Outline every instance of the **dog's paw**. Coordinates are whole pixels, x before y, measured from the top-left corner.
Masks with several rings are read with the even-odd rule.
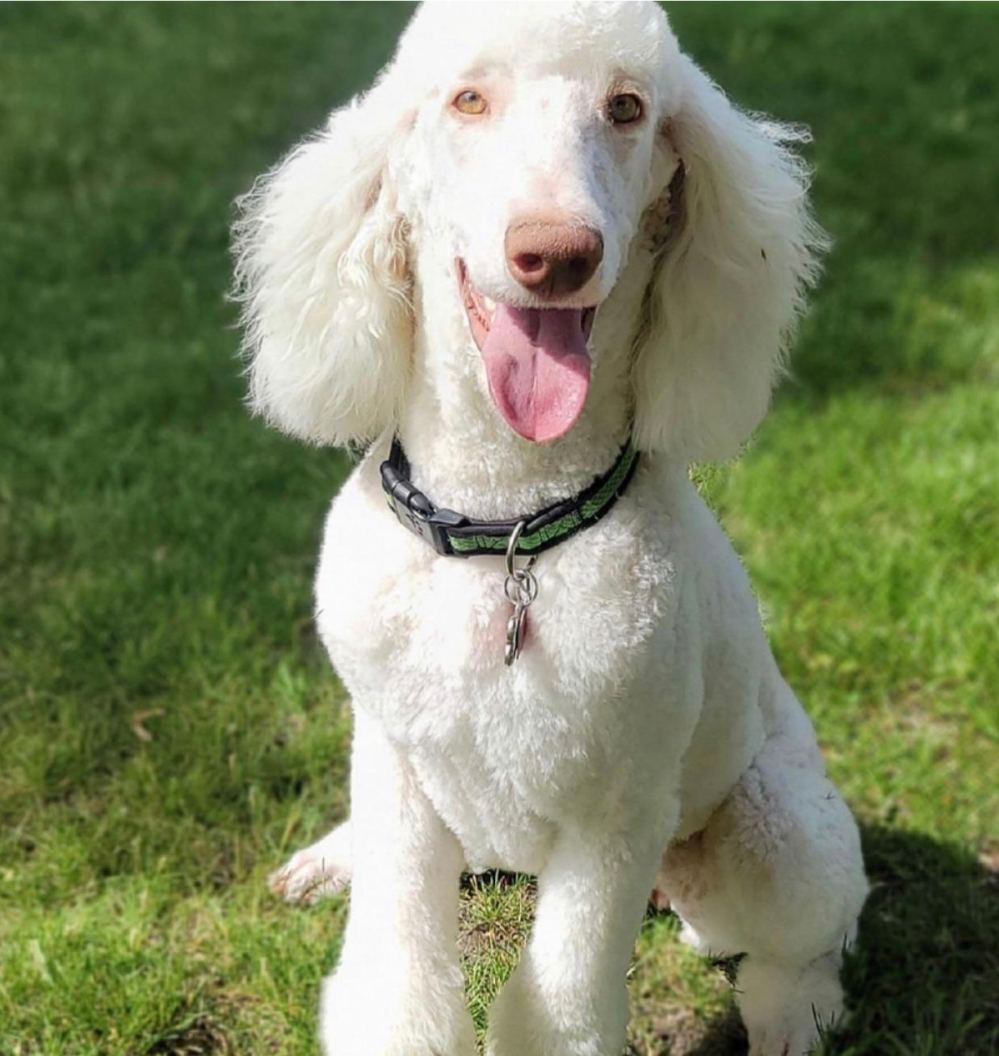
[[[579,989],[546,994],[534,971],[523,969],[523,960],[491,1006],[486,1043],[486,1056],[532,1056],[536,1053],[546,1056],[613,1056],[624,1049],[628,1008],[627,994],[622,979],[618,988],[602,990],[586,988],[581,977]],[[579,994],[585,990],[588,996],[579,1002]]]
[[[796,1025],[786,1024],[775,1030],[766,1030],[762,1033],[750,1034],[749,1056],[814,1056],[819,1051],[816,1047],[821,1039],[821,1033],[814,1020],[803,1020]]]
[[[360,971],[340,969],[324,982],[320,1022],[320,1032],[324,1056],[474,1056],[476,1050],[474,1026],[465,1006],[460,974],[456,967],[453,980],[422,976],[408,971],[403,977],[393,970],[393,958],[381,961],[377,951],[371,965]]]
[[[829,954],[796,971],[756,962],[751,957],[740,967],[736,985],[736,998],[749,1034],[750,1056],[808,1056],[814,1052],[824,1033],[845,1023],[842,989],[838,980],[839,954]]]
[[[289,903],[313,904],[342,890],[349,884],[350,873],[322,859],[307,858],[307,851],[298,853],[281,868],[268,876],[267,883],[271,891]]]
[[[313,904],[342,890],[349,884],[351,875],[349,823],[344,823],[316,843],[295,853],[287,863],[269,876],[267,882],[271,891],[289,903]]]

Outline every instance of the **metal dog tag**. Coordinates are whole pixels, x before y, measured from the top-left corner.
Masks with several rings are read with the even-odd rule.
[[[504,659],[506,666],[511,666],[521,653],[525,637],[526,625],[527,605],[517,604],[508,621]]]

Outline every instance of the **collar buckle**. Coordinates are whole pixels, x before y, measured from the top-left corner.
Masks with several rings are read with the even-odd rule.
[[[433,511],[429,516],[422,519],[418,516],[411,520],[405,521],[412,530],[431,545],[441,556],[452,556],[455,552],[450,541],[448,530],[463,527],[468,523],[466,518],[454,511],[443,509]],[[397,507],[397,515],[402,516]]]
[[[401,524],[432,546],[439,555],[448,556],[455,554],[448,535],[448,530],[461,527],[468,523],[466,518],[456,512],[445,509],[436,509],[427,497],[389,463],[384,463],[381,469],[384,489],[389,504]]]

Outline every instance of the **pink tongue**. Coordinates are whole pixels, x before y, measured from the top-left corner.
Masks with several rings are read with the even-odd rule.
[[[560,437],[575,424],[583,408],[590,382],[590,360],[582,325],[582,311],[573,309],[520,309],[498,304],[482,350],[491,394],[500,413],[515,432],[532,442],[546,442]]]

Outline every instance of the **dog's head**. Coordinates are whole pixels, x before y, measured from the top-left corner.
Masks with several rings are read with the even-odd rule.
[[[283,428],[317,442],[370,439],[396,422],[406,395],[412,353],[414,270],[421,284],[447,289],[456,305],[469,355],[498,412],[513,430],[532,442],[551,441],[572,428],[586,399],[593,370],[590,336],[596,314],[621,297],[631,298],[625,331],[614,336],[629,354],[636,445],[689,459],[724,457],[736,451],[762,417],[822,241],[806,210],[804,171],[786,145],[800,135],[740,113],[678,48],[663,13],[652,3],[425,3],[407,29],[394,60],[369,92],[335,113],[321,134],[296,149],[248,195],[237,232],[254,405]]]

